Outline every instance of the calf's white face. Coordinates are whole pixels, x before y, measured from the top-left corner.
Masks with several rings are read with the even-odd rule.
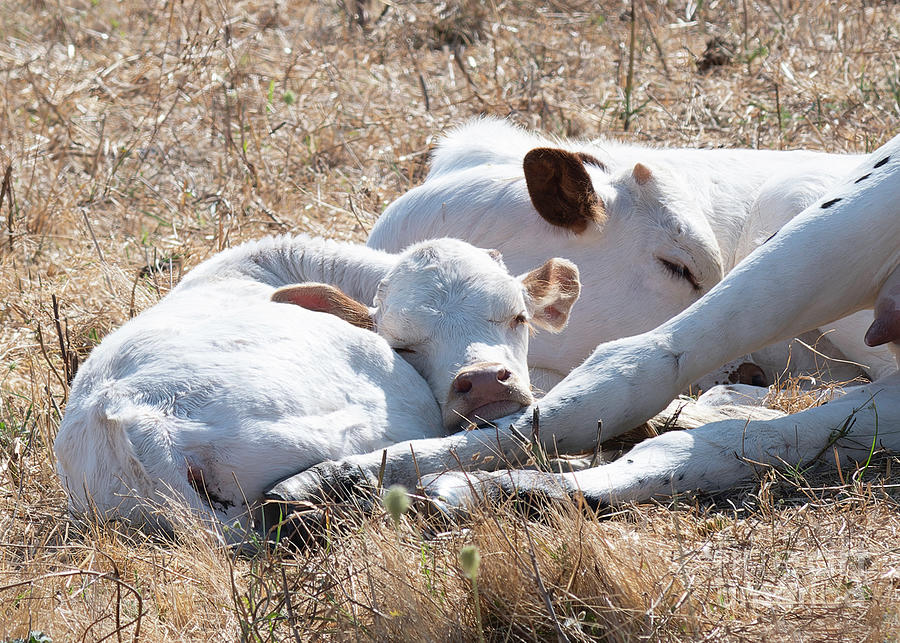
[[[580,293],[577,268],[568,260],[553,258],[537,269],[515,278],[508,273],[498,253],[477,248],[455,239],[441,239],[417,244],[407,249],[379,286],[373,308],[368,309],[323,285],[290,286],[276,291],[272,298],[336,314],[355,324],[374,329],[426,379],[442,409],[444,427],[450,429],[502,417],[532,403],[527,362],[529,331],[536,328],[557,332],[564,328],[571,308]],[[311,288],[319,289],[316,303],[308,295]],[[322,289],[330,293],[323,298]]]
[[[553,258],[539,268],[518,278],[509,275],[498,253],[476,249],[460,241],[445,239],[412,246],[378,288],[374,318],[377,331],[422,374],[432,388],[441,406],[446,427],[494,419],[516,411],[532,402],[527,362],[529,328],[534,327],[558,332],[564,327],[570,310],[580,291],[577,268],[568,261]]]

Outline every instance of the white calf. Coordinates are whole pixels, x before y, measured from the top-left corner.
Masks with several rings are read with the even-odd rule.
[[[438,436],[459,427],[463,419],[494,419],[532,403],[526,361],[529,326],[560,331],[579,292],[577,269],[567,261],[554,259],[518,279],[509,275],[498,255],[452,239],[421,243],[396,256],[362,247],[303,237],[277,237],[249,243],[220,254],[197,267],[162,301],[105,338],[78,372],[55,444],[58,469],[74,513],[96,510],[104,517],[121,517],[167,526],[150,508],[180,497],[194,510],[210,511],[221,521],[246,523],[246,510],[274,481],[328,459],[364,452],[408,439]],[[355,301],[375,302],[370,310]]]
[[[840,183],[789,223],[687,310],[648,333],[604,344],[540,401],[540,438],[546,450],[575,453],[593,450],[597,442],[597,419],[603,420],[603,435],[610,438],[644,422],[664,408],[690,381],[733,357],[877,304],[877,316],[866,337],[870,343],[900,342],[900,321],[897,314],[900,249],[900,135],[868,157]],[[655,495],[695,489],[720,490],[752,475],[751,462],[803,464],[835,445],[844,458],[864,459],[874,445],[900,450],[900,374],[895,373],[817,408],[765,421],[727,420],[692,430],[671,432],[643,442],[614,463],[576,473],[552,477],[531,470],[475,475],[456,473],[427,477],[431,490],[453,504],[468,496],[471,479],[481,479],[489,488],[546,488],[548,481],[568,491],[580,490],[595,503],[642,500]],[[441,439],[419,441],[388,448],[387,481],[417,485],[417,473],[489,466],[503,457],[520,462],[527,454],[523,445],[533,436],[530,410],[512,421],[499,420],[497,429],[481,429]],[[269,496],[291,500],[314,497],[322,482],[343,481],[350,471],[370,480],[381,459],[378,453],[321,465],[274,488]],[[411,465],[410,449],[415,451],[418,470]],[[502,456],[485,463],[486,452]]]
[[[587,357],[597,344],[650,330],[688,307],[721,280],[735,265],[863,160],[859,156],[793,151],[657,149],[608,141],[561,141],[535,136],[498,119],[480,119],[459,127],[437,145],[428,179],[389,206],[372,230],[368,245],[393,252],[422,239],[450,236],[500,250],[512,270],[522,270],[551,256],[568,257],[579,266],[586,296],[575,312],[565,335],[535,338],[528,358],[536,383],[555,383]],[[861,338],[870,318],[864,314],[832,325],[828,338],[836,347],[835,355],[864,365],[875,378],[894,368],[890,352],[866,348]],[[750,360],[763,367],[765,379],[754,369],[730,369],[744,384],[770,380],[784,369],[789,350],[784,346],[754,353]],[[792,354],[792,373],[814,371],[822,360],[796,346]],[[833,362],[832,379],[850,379],[860,371]],[[728,379],[724,374],[702,380],[704,385]],[[741,315],[750,320],[757,318],[749,305]],[[803,338],[814,343],[820,332]]]

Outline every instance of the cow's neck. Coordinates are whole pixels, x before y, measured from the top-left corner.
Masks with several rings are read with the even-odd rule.
[[[305,282],[317,282],[333,285],[360,302],[371,304],[374,298],[379,284],[396,262],[397,256],[359,245],[303,236],[291,237],[280,237],[272,240],[271,245],[255,255],[252,260],[270,276],[262,279],[271,285],[279,286]]]

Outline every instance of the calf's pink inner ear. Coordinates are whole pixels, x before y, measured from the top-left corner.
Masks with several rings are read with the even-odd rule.
[[[336,316],[355,326],[369,330],[374,330],[374,322],[368,308],[364,305],[351,298],[335,287],[325,284],[308,283],[281,287],[272,294],[271,298],[272,302],[293,304],[309,310],[328,313]]]
[[[532,203],[540,216],[550,224],[569,229],[577,234],[584,232],[590,222],[602,224],[606,217],[604,204],[597,195],[585,166],[585,162],[603,165],[588,155],[555,148],[536,148],[528,151],[522,163],[527,186]]]
[[[652,178],[652,172],[648,167],[640,163],[636,163],[633,169],[632,175],[635,181],[640,185],[646,185]]]
[[[521,280],[528,293],[532,304],[531,317],[533,325],[551,332],[559,332],[566,326],[572,307],[580,294],[581,285],[579,279],[579,272],[574,263],[564,259],[552,258],[540,267],[528,273]]]

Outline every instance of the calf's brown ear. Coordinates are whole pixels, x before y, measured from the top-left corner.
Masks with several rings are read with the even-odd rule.
[[[579,296],[581,287],[578,268],[574,263],[565,259],[551,258],[540,267],[522,276],[521,280],[529,295],[531,321],[534,326],[553,332],[560,332],[567,324],[572,307]]]
[[[330,285],[314,283],[307,283],[281,287],[272,294],[271,298],[272,302],[293,304],[309,310],[328,313],[336,316],[355,326],[369,330],[374,330],[374,323],[369,310],[366,306],[349,297],[340,290]]]
[[[638,185],[645,185],[654,178],[652,172],[648,167],[641,163],[636,163],[633,169],[632,176]]]
[[[584,164],[588,162],[603,167],[601,163],[589,155],[555,148],[535,148],[528,152],[523,161],[523,169],[531,201],[541,217],[551,224],[568,229],[577,234],[584,232],[590,222],[602,223],[606,217],[605,206],[596,193]]]

